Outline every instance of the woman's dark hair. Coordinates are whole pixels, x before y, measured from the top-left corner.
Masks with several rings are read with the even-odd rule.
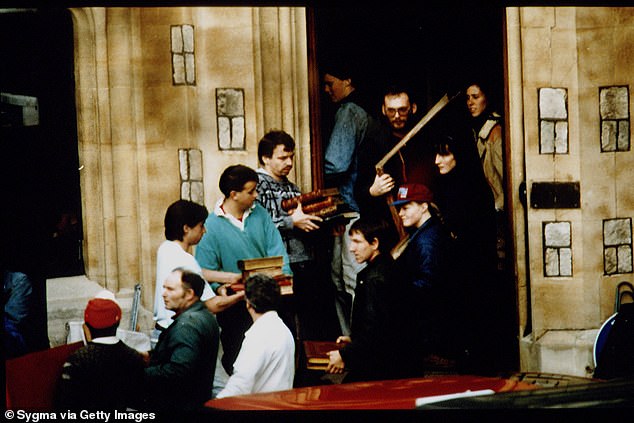
[[[208,211],[205,206],[196,203],[188,200],[181,199],[171,204],[167,209],[164,220],[165,234],[166,239],[173,241],[178,240],[182,241],[184,234],[183,226],[186,225],[193,228],[201,222],[204,222],[208,216]]]
[[[219,184],[219,188],[225,197],[229,197],[232,190],[233,191],[241,192],[244,188],[244,185],[248,182],[258,182],[258,176],[255,170],[245,165],[238,164],[227,167],[220,176]]]
[[[256,273],[248,278],[245,284],[245,297],[257,313],[263,313],[274,310],[278,310],[281,302],[281,291],[278,282],[270,276],[262,273]]]
[[[286,152],[293,152],[295,148],[295,142],[289,134],[280,130],[271,130],[258,142],[258,160],[261,165],[264,165],[263,157],[272,157],[273,152],[278,145],[283,145]]]
[[[437,154],[444,156],[449,154],[453,154],[456,161],[456,167],[451,173],[458,171],[455,173],[475,172],[484,175],[475,143],[465,136],[461,138],[454,134],[446,134],[436,137],[435,148]]]

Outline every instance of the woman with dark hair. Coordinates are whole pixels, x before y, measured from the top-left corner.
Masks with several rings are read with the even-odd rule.
[[[496,360],[492,355],[495,329],[497,325],[493,316],[494,295],[498,289],[496,269],[496,228],[493,195],[484,176],[475,145],[466,138],[461,140],[451,136],[442,136],[437,143],[436,164],[439,170],[439,175],[435,198],[438,207],[442,210],[444,219],[453,236],[451,248],[451,272],[448,283],[454,293],[455,301],[452,306],[453,326],[458,331],[453,338],[456,343],[459,369],[464,372],[477,373],[492,373]]]
[[[503,150],[502,117],[495,111],[492,99],[491,88],[481,81],[472,81],[466,90],[466,104],[470,117],[470,127],[486,179],[492,191],[496,210],[497,249],[498,261],[497,265],[499,270],[505,270],[506,250],[506,219],[504,213],[503,160]]]
[[[173,312],[166,309],[162,296],[163,288],[163,283],[169,274],[177,267],[182,267],[202,276],[202,269],[190,251],[191,247],[197,245],[206,231],[204,225],[208,212],[206,207],[191,201],[180,199],[171,204],[166,211],[164,222],[166,240],[162,242],[157,251],[156,264],[157,262],[154,311],[155,328],[159,331],[166,329],[172,322]],[[212,313],[220,312],[241,300],[243,295],[238,293],[233,296],[216,296],[210,286],[206,283],[201,299]]]
[[[466,104],[468,112],[471,116],[470,125],[486,179],[493,193],[496,210],[504,210],[503,172],[503,149],[501,117],[492,107],[491,102],[488,96],[489,88],[481,82],[474,82],[466,88]]]

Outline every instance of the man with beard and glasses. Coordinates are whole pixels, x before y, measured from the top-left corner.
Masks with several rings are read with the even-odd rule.
[[[435,182],[435,151],[431,142],[425,142],[421,131],[409,140],[385,165],[381,175],[377,174],[375,166],[415,125],[419,120],[417,115],[418,107],[410,90],[403,86],[391,85],[384,92],[381,110],[383,117],[380,130],[371,134],[367,142],[366,148],[359,150],[359,174],[355,191],[354,189],[361,216],[371,214],[391,222],[390,209],[384,195],[391,194],[396,197],[396,191],[399,186],[408,183],[419,183],[433,189]]]

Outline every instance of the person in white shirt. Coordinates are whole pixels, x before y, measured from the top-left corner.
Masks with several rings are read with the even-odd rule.
[[[189,249],[198,243],[205,232],[204,222],[209,214],[206,207],[187,200],[178,200],[170,205],[167,210],[164,221],[166,239],[159,247],[157,251],[157,262],[154,310],[154,319],[156,323],[156,328],[160,331],[168,327],[172,322],[173,311],[167,310],[162,298],[163,283],[169,274],[176,268],[182,268],[204,276],[201,268],[193,255],[189,253]],[[243,293],[238,293],[231,296],[216,296],[207,282],[204,287],[201,299],[212,313],[217,313],[236,303],[243,297]]]
[[[165,214],[164,223],[166,240],[160,245],[157,251],[156,285],[155,292],[154,311],[155,329],[152,334],[152,341],[156,343],[161,332],[171,325],[173,321],[174,311],[166,309],[162,296],[163,290],[163,283],[174,269],[179,268],[191,271],[204,277],[201,267],[193,255],[189,253],[190,248],[198,243],[206,231],[204,225],[208,212],[205,206],[186,200],[178,200],[170,205]],[[244,296],[244,292],[239,292],[232,295],[216,295],[207,282],[200,299],[211,312],[215,314],[222,311],[240,301]],[[224,386],[228,377],[219,361],[216,368],[212,397],[216,395]],[[221,357],[223,352],[220,345],[218,357]]]
[[[292,389],[295,371],[295,344],[291,332],[278,315],[277,310],[281,301],[281,293],[278,283],[270,276],[263,274],[255,274],[248,279],[245,285],[245,296],[247,310],[253,320],[253,324],[246,333],[239,353],[234,365],[234,372],[229,378],[225,387],[217,396],[218,398],[255,393],[269,392]]]

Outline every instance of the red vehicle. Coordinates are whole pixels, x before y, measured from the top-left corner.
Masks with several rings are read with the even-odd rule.
[[[505,378],[464,375],[444,375],[422,378],[361,382],[303,387],[285,391],[237,396],[211,400],[206,403],[207,408],[226,410],[379,410],[416,409],[423,401],[417,399],[434,397],[439,400],[457,396],[488,395],[495,393],[537,389],[541,387],[533,381],[528,381],[518,377]]]

